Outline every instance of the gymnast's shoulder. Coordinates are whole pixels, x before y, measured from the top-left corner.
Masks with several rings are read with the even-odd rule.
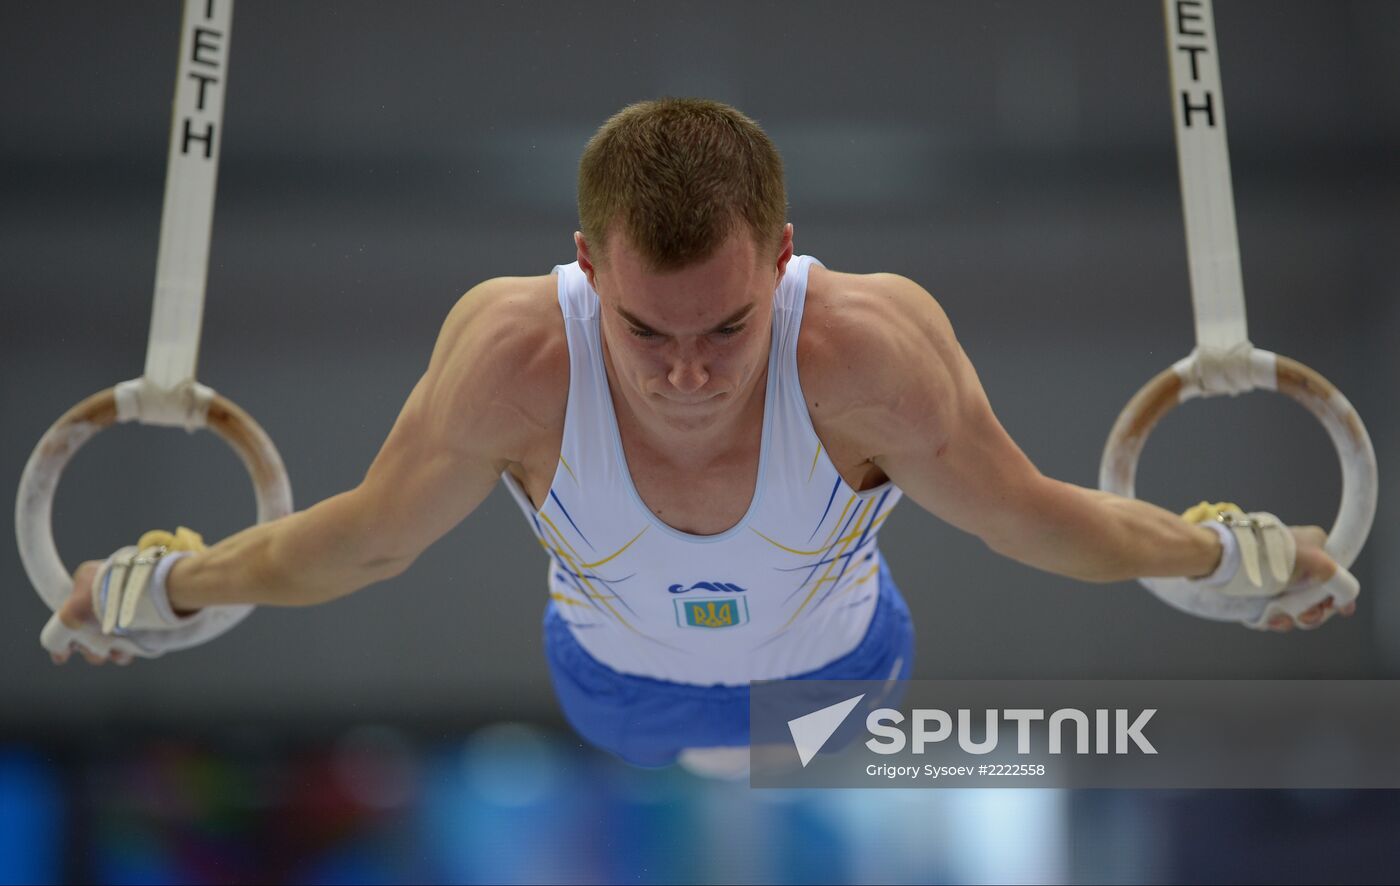
[[[798,345],[798,372],[810,412],[828,422],[849,423],[876,437],[889,433],[934,432],[956,398],[958,375],[968,369],[947,317],[933,296],[919,284],[895,273],[848,274],[813,265],[811,269]]]
[[[562,420],[568,393],[569,356],[566,334],[556,295],[556,277],[546,276],[492,278],[476,286],[461,297],[448,314],[434,350],[429,371],[445,377],[444,390],[452,392],[443,408],[469,409],[474,414],[490,414],[497,423],[523,431],[557,426]]]

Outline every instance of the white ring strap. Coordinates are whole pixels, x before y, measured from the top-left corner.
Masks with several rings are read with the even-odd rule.
[[[192,428],[202,426],[211,394],[194,386],[202,322],[227,77],[233,0],[185,0],[157,263],[154,298],[144,377],[119,387],[120,420]]]
[[[1205,396],[1244,393],[1255,386],[1249,370],[1249,339],[1226,134],[1225,113],[1214,22],[1212,0],[1164,0],[1173,111],[1197,344],[1194,382]]]

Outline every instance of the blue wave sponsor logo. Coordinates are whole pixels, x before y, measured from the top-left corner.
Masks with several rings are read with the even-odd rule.
[[[716,629],[734,627],[745,623],[750,619],[746,599],[741,597],[712,598],[675,600],[678,627]]]
[[[701,581],[689,586],[682,584],[673,584],[667,590],[672,594],[684,594],[693,591],[704,591],[712,593],[746,593],[746,588],[730,582],[717,582]]]

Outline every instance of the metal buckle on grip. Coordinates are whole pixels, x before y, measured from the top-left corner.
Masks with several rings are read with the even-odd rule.
[[[1258,520],[1246,514],[1238,515],[1230,510],[1215,515],[1215,519],[1225,525],[1234,528],[1261,529],[1275,525],[1271,522]]]
[[[152,555],[143,557],[139,554],[133,557],[130,563],[131,566],[140,565],[154,565],[169,552],[169,548],[165,545],[158,545],[146,550],[155,552]]]

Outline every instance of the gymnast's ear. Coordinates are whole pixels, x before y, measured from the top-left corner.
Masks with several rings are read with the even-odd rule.
[[[589,251],[589,245],[581,232],[575,231],[573,236],[576,248],[577,260],[581,269],[586,274],[589,284],[596,292],[595,267],[594,260]]]
[[[779,282],[784,275],[788,264],[794,254],[793,239],[793,226],[790,222],[784,226],[778,247],[777,264],[777,276]]]

